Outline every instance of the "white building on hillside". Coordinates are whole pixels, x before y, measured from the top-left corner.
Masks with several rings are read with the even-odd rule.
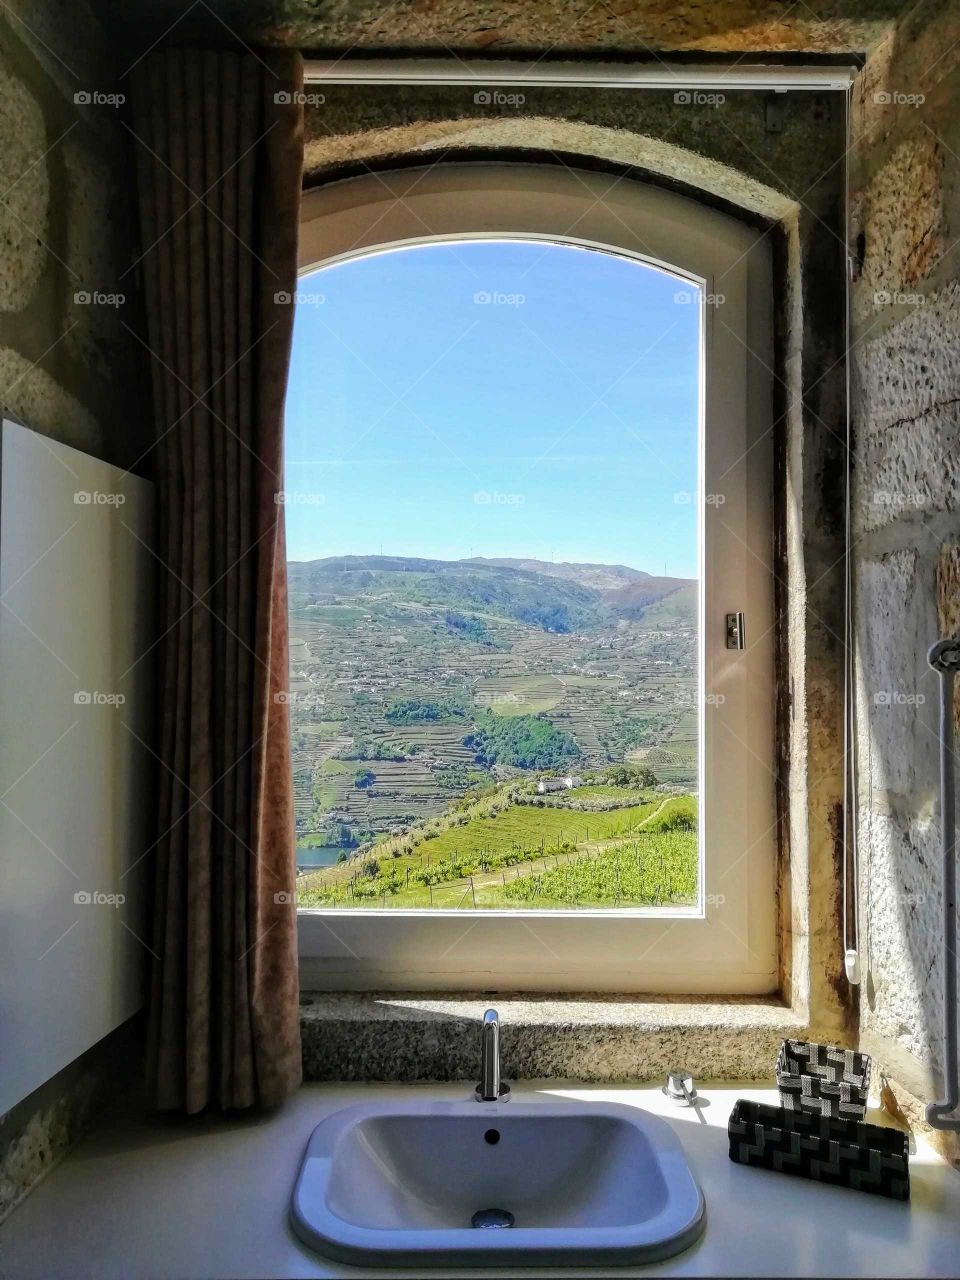
[[[558,778],[539,779],[537,786],[537,790],[539,794],[567,789],[575,788],[581,786],[583,781],[581,776],[567,776]]]

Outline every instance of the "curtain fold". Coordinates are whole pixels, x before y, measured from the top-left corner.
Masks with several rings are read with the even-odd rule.
[[[148,1043],[148,1088],[158,1108],[196,1111],[277,1105],[301,1080],[296,935],[294,819],[288,707],[287,598],[282,493],[284,400],[292,336],[303,151],[302,62],[299,54],[172,49],[148,55],[130,78],[138,175],[146,333],[152,376],[159,528],[156,550],[161,583],[158,694],[158,828]]]

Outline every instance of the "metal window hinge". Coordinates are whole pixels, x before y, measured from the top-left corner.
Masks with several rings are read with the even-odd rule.
[[[725,629],[726,633],[726,649],[745,650],[745,639],[744,616],[743,612],[726,613]]]

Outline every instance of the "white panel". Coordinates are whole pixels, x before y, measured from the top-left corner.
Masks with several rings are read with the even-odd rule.
[[[4,1112],[128,1018],[142,1005],[146,931],[144,891],[152,800],[150,789],[151,644],[153,607],[152,484],[5,420],[0,463],[0,1113]]]

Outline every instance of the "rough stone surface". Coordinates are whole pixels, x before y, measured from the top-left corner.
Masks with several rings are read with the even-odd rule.
[[[943,178],[944,148],[935,134],[924,132],[899,144],[859,197],[853,214],[854,224],[869,228],[870,241],[866,247],[862,285],[857,294],[858,318],[869,323],[881,309],[896,302],[898,294],[907,298],[918,297],[918,282],[925,277],[944,249]]]
[[[914,818],[904,810],[882,809],[879,803],[861,816],[861,838],[869,852],[862,893],[865,925],[862,936],[867,977],[861,1004],[862,1031],[867,1036],[886,1038],[928,1066],[931,1077],[939,1076],[942,1065],[943,988],[934,978],[942,963],[942,894],[939,886],[941,861],[938,823],[929,808],[925,818]]]
[[[937,573],[939,630],[941,638],[960,638],[960,543],[941,547]]]
[[[956,104],[960,90],[960,4],[918,4],[873,52],[854,90],[853,249],[863,260],[853,291],[855,482],[855,573],[857,588],[857,657],[861,675],[857,738],[864,982],[860,992],[861,1040],[880,1070],[898,1082],[897,1096],[906,1113],[921,1122],[923,1104],[941,1089],[942,997],[945,949],[940,911],[942,881],[938,792],[937,683],[925,661],[933,639],[959,626],[957,548],[960,494],[960,266],[955,249],[960,228],[960,150]],[[925,705],[876,706],[875,691],[898,685],[926,694]],[[960,1154],[960,1145],[932,1135],[946,1154]]]
[[[223,37],[224,26],[245,41],[338,52],[428,51],[436,55],[514,53],[526,50],[540,57],[606,51],[631,53],[644,59],[669,50],[719,52],[805,51],[841,54],[870,49],[889,32],[902,7],[898,0],[829,0],[814,7],[783,0],[680,0],[666,5],[662,0],[621,0],[616,4],[570,6],[567,0],[537,0],[520,4],[512,0],[418,0],[402,5],[386,5],[380,0],[344,0],[318,5],[315,0],[267,0],[253,5],[240,0],[215,0],[191,7],[178,0],[156,0],[148,6],[131,6],[112,0],[110,6],[127,33],[130,49],[137,49],[176,22],[178,39]]]
[[[19,311],[25,307],[38,282],[46,260],[43,242],[49,234],[48,225],[49,182],[47,167],[42,158],[47,145],[43,113],[5,56],[0,52],[0,219],[0,310]]]
[[[136,1024],[128,1022],[96,1045],[8,1113],[0,1117],[0,1222],[62,1158],[82,1135],[99,1112],[122,1093],[130,1093],[132,1082],[138,1081],[141,1058],[140,1030]]]
[[[99,421],[49,374],[19,353],[8,348],[0,348],[0,385],[3,389],[4,409],[33,430],[83,451],[100,456],[106,451],[106,434]]]
[[[900,304],[897,321],[878,337],[873,337],[874,325],[868,325],[860,335],[855,354],[858,423],[862,433],[871,434],[960,406],[960,355],[955,338],[960,327],[960,282],[952,281],[928,295],[921,290],[907,296],[914,298],[914,304]],[[884,308],[897,308],[896,296],[888,293]]]
[[[93,451],[110,462],[128,466],[143,455],[151,428],[148,413],[128,411],[143,400],[143,350],[121,323],[117,309],[101,304],[77,305],[75,295],[82,290],[110,293],[135,256],[130,141],[114,109],[74,102],[75,92],[116,92],[115,50],[84,6],[67,6],[59,0],[44,0],[20,14],[0,12],[0,349],[4,352],[0,392],[0,408],[28,426]]]
[[[871,793],[894,792],[925,807],[932,804],[937,795],[937,683],[925,660],[929,638],[937,628],[932,565],[922,561],[916,551],[902,550],[860,565],[855,606],[858,622],[861,723],[861,761]]]
[[[709,1003],[600,997],[573,1000],[499,995],[494,1002],[500,1015],[502,1068],[507,1079],[566,1078],[605,1082],[661,1079],[679,1063],[700,1078],[758,1079],[771,1077],[781,1039],[804,1034],[805,1024],[789,1009],[775,1002],[713,1001]],[[481,1017],[491,1001],[456,995],[437,999],[416,996],[318,993],[303,995],[301,1019],[306,1080],[461,1080],[477,1073],[479,1064],[478,1034]]]
[[[793,94],[784,108],[783,130],[774,143],[765,128],[762,99],[753,93],[727,93],[718,108],[675,103],[672,93],[615,94],[592,91],[526,89],[520,108],[498,108],[475,102],[470,89],[329,87],[322,104],[306,107],[305,162],[308,183],[324,178],[339,166],[388,163],[393,157],[493,148],[534,151],[549,161],[578,155],[651,174],[777,222],[797,208],[794,193],[814,187],[825,167],[825,152],[838,137],[838,118],[821,120],[822,101]]]

